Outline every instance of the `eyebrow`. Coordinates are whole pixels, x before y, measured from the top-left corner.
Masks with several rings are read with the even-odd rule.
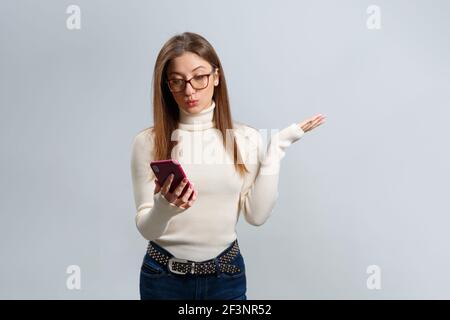
[[[199,66],[195,68],[192,70],[192,72],[200,68],[207,68],[203,66]],[[169,75],[171,74],[175,74],[184,75],[182,73],[176,72],[170,72]]]

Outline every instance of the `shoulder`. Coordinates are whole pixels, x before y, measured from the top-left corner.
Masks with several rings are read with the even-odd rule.
[[[244,123],[236,121],[234,121],[233,124],[235,135],[237,140],[245,141],[248,145],[248,143],[255,145],[258,145],[262,143],[263,139],[263,137],[259,129]]]
[[[151,147],[153,143],[154,133],[153,127],[149,127],[142,130],[135,134],[135,135],[132,142],[133,147],[145,147],[149,148]]]
[[[254,127],[244,123],[235,121],[233,122],[235,138],[239,147],[243,148],[241,152],[245,151],[250,152],[253,150],[262,149],[263,141],[263,137],[261,134],[260,130]]]
[[[261,134],[260,133],[258,129],[254,127],[249,125],[242,122],[237,121],[233,121],[233,128],[235,133],[240,136],[245,138],[249,138],[253,136],[257,136]]]

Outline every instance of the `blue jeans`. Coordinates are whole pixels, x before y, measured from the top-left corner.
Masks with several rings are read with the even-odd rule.
[[[168,300],[247,300],[246,293],[246,282],[245,265],[243,257],[240,250],[238,254],[229,264],[237,265],[241,271],[233,274],[222,272],[218,270],[216,274],[198,275],[189,273],[184,275],[173,273],[165,266],[158,262],[146,253],[141,266],[140,277],[140,294],[141,300],[157,299]],[[152,241],[152,245],[159,251],[167,255],[172,256],[169,252]],[[217,259],[231,249],[231,245],[216,257],[213,259]]]

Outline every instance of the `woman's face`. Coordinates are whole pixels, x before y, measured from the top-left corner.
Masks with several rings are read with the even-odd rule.
[[[198,113],[211,105],[214,89],[219,83],[219,79],[218,68],[213,74],[209,75],[207,88],[201,89],[194,89],[190,83],[186,83],[184,90],[177,92],[172,92],[172,94],[179,107],[189,113]],[[209,74],[213,69],[210,63],[194,53],[190,52],[185,52],[182,56],[172,59],[167,69],[167,77],[169,80],[174,79],[181,79],[188,80],[194,77],[201,75]],[[198,100],[197,105],[189,105],[188,100]]]

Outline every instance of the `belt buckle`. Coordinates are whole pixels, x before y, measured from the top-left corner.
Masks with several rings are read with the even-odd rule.
[[[170,271],[176,274],[180,274],[184,275],[188,273],[188,271],[184,272],[175,270],[172,269],[173,265],[174,262],[183,263],[189,263],[188,260],[184,259],[174,258],[176,257],[171,257],[168,261],[168,267]],[[192,273],[190,274],[194,274],[195,262],[192,262],[191,268],[190,272]]]

